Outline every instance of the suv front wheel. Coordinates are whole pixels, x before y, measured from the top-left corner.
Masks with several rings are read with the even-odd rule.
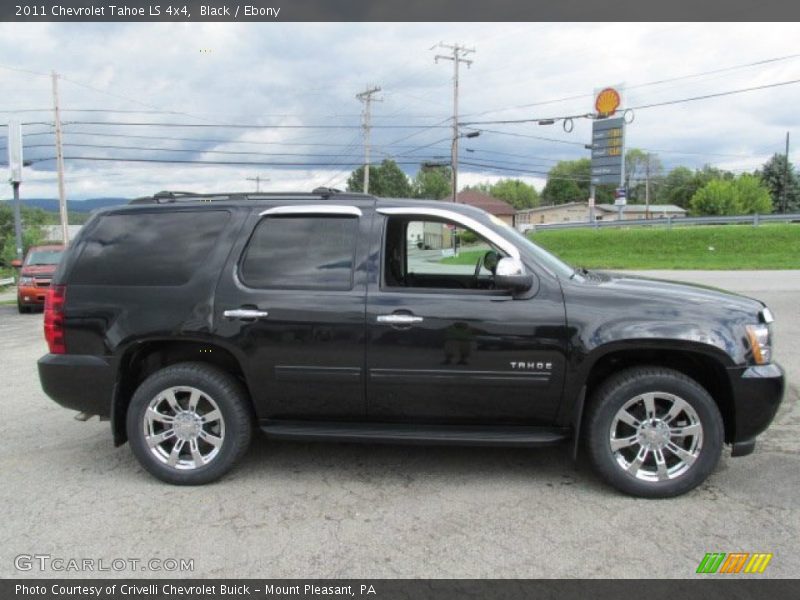
[[[252,435],[252,422],[246,393],[239,382],[229,374],[211,365],[200,363],[179,363],[158,371],[146,379],[135,392],[127,411],[127,433],[134,455],[146,470],[156,477],[169,483],[184,485],[204,484],[216,480],[228,472],[247,450]]]
[[[604,382],[593,396],[588,408],[586,433],[590,458],[596,469],[605,480],[618,489],[631,495],[654,498],[671,497],[685,493],[703,482],[714,469],[720,457],[724,434],[723,422],[718,407],[707,391],[695,381],[678,371],[655,367],[637,367],[620,372]]]

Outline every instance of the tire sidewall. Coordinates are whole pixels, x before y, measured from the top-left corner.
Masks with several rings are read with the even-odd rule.
[[[703,482],[715,468],[720,458],[724,435],[724,427],[719,410],[708,392],[698,384],[680,373],[663,369],[651,370],[634,370],[611,380],[599,390],[589,425],[589,450],[595,466],[604,478],[615,487],[629,494],[650,498],[671,497],[685,493]],[[623,405],[635,396],[650,392],[663,392],[675,395],[686,401],[696,412],[703,429],[703,439],[699,457],[684,474],[673,480],[654,482],[643,481],[624,471],[617,463],[609,443],[611,425],[616,414]]]
[[[133,395],[127,411],[126,424],[128,439],[134,454],[142,466],[150,473],[161,480],[178,485],[197,485],[211,482],[221,477],[231,468],[241,453],[240,445],[243,439],[249,442],[249,422],[243,426],[241,414],[233,404],[241,401],[234,392],[240,392],[227,374],[214,368],[182,364],[167,368],[152,375],[143,382]],[[219,452],[211,462],[199,468],[188,470],[178,470],[160,462],[151,452],[144,436],[143,421],[150,401],[165,389],[181,386],[195,387],[215,400],[224,420],[225,434]]]

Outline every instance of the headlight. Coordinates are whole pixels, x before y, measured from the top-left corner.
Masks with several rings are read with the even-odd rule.
[[[27,277],[20,277],[19,281],[19,285],[26,286],[30,286],[34,285],[34,279],[33,277],[29,277],[25,276]]]
[[[757,325],[747,325],[746,330],[752,352],[753,359],[756,364],[768,364],[771,360],[771,338],[768,324],[759,324]]]

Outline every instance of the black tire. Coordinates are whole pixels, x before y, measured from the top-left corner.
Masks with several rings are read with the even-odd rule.
[[[18,300],[17,304],[18,308],[18,312],[21,314],[29,313],[31,312],[31,308],[20,301]]]
[[[595,469],[605,481],[619,490],[631,495],[649,498],[662,498],[678,496],[691,490],[704,481],[715,468],[720,457],[724,438],[724,425],[719,409],[710,394],[694,380],[677,371],[658,367],[635,367],[619,372],[603,382],[593,395],[588,406],[585,430],[589,455]],[[681,431],[689,431],[688,425],[699,419],[701,437],[674,438],[663,430],[673,421]],[[628,402],[634,402],[628,408],[639,415],[638,428],[617,417]],[[647,419],[643,394],[656,393],[655,400],[654,419]],[[612,424],[615,428],[614,435],[622,440],[637,438],[635,443],[612,452]],[[691,407],[669,421],[666,416],[671,406],[679,406],[679,399]],[[659,480],[657,457],[673,472],[667,479]],[[686,454],[697,454],[691,463],[681,456],[680,449],[691,450]],[[661,445],[666,443],[681,447],[676,453]],[[634,464],[643,451],[646,458],[640,466]]]
[[[202,363],[185,362],[169,366],[151,375],[138,387],[128,407],[126,423],[128,439],[135,457],[148,472],[165,482],[180,485],[196,485],[209,483],[218,479],[230,471],[248,449],[252,436],[253,422],[247,393],[241,384],[230,374],[214,366]],[[164,462],[168,458],[157,453],[164,451],[170,439],[178,441],[177,426],[172,424],[173,435],[152,451],[148,442],[148,406],[166,391],[175,388],[193,388],[203,393],[194,414],[200,414],[202,404],[213,409],[215,404],[222,417],[213,423],[199,428],[215,427],[217,431],[209,430],[208,439],[216,439],[219,444],[215,454],[203,466],[197,466],[197,461],[192,457],[193,466],[172,466]],[[214,452],[215,445],[196,441],[205,437],[194,438],[194,446]],[[185,440],[177,454],[186,457],[179,460],[187,464],[189,459]],[[190,392],[179,389],[174,397],[187,404],[185,397]],[[163,425],[157,420],[156,424],[166,429],[170,425]]]

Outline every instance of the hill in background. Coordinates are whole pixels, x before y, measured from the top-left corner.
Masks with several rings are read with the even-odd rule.
[[[96,209],[114,206],[126,205],[129,201],[129,198],[109,197],[103,198],[92,198],[84,200],[67,200],[67,208],[69,212],[82,213],[88,213]],[[31,208],[38,208],[50,212],[59,212],[58,199],[52,198],[22,198],[22,205]],[[13,199],[3,199],[0,202],[4,202],[13,203]]]

